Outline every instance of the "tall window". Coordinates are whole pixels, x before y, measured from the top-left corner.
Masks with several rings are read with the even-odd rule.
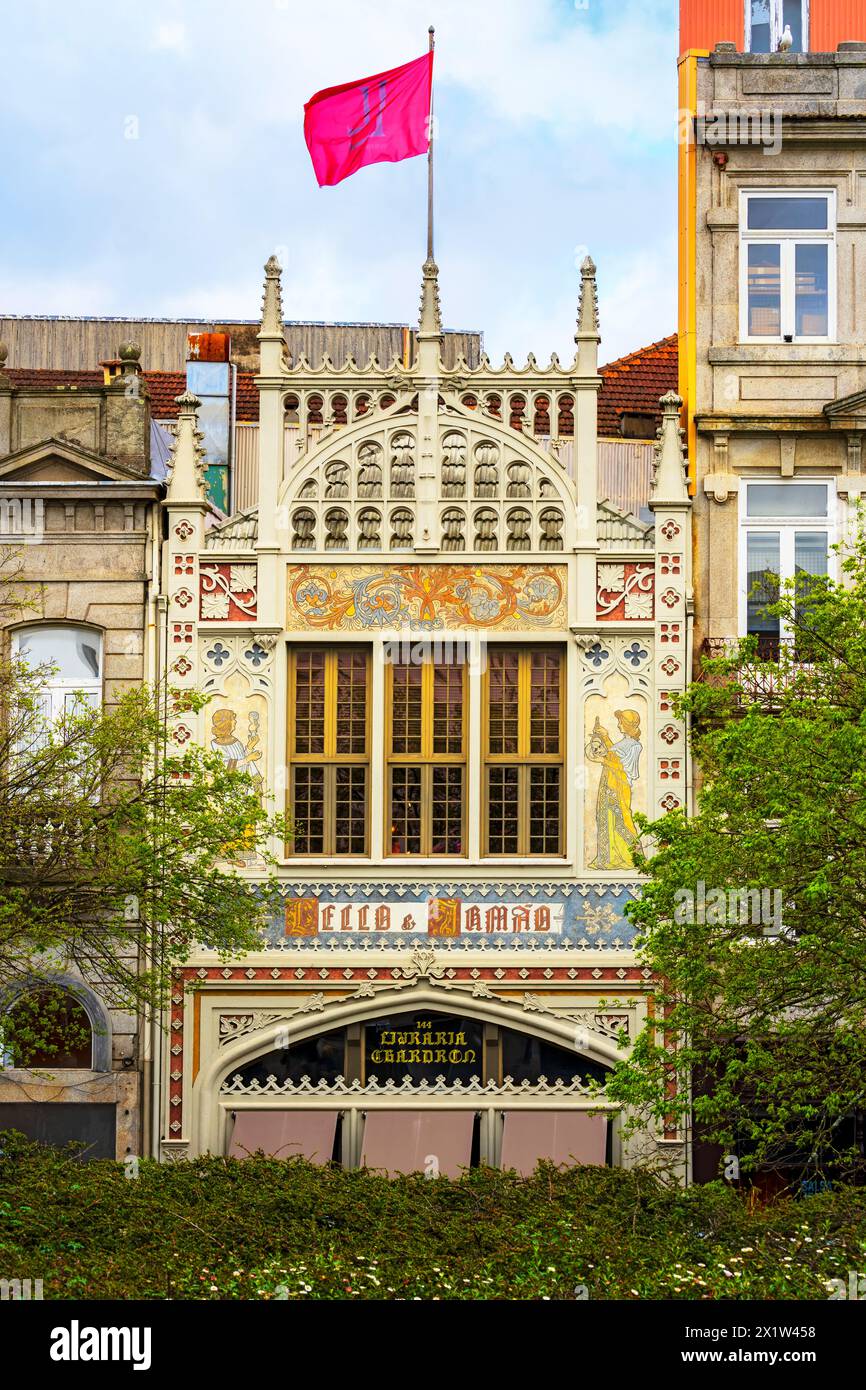
[[[831,485],[826,482],[780,482],[747,482],[745,489],[745,510],[742,524],[743,544],[741,559],[741,630],[758,638],[759,655],[772,660],[778,653],[780,642],[792,636],[778,617],[766,612],[777,596],[780,583],[795,578],[808,583],[808,576],[822,576],[828,573],[833,531]]]
[[[466,851],[466,719],[466,666],[460,661],[435,661],[431,656],[419,662],[387,665],[387,712],[386,750],[387,762],[386,809],[389,853],[396,855],[464,855]]]
[[[790,52],[808,52],[809,0],[745,0],[745,48],[748,53],[768,53],[777,51],[786,27],[790,29],[792,42]]]
[[[293,649],[290,655],[289,761],[290,765],[289,811],[294,823],[294,836],[289,848],[298,855],[362,855],[368,853],[369,747],[369,653],[363,649],[341,646],[334,648],[314,647]]]
[[[488,855],[558,855],[562,853],[564,724],[563,719],[563,656],[559,648],[544,646],[528,651],[513,646],[492,647],[488,654],[483,742],[484,756],[484,852]]]
[[[740,221],[741,241],[741,339],[749,341],[832,341],[835,337],[835,193],[795,191],[742,192]]]
[[[87,706],[99,708],[102,698],[102,641],[99,634],[88,628],[62,625],[39,625],[20,630],[15,637],[15,649],[32,669],[47,669],[48,673],[39,695],[43,714],[47,722],[58,724],[67,713],[80,712]]]

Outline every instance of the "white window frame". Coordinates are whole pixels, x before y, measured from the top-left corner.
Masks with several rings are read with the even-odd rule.
[[[59,627],[87,635],[97,646],[99,657],[99,676],[90,681],[72,677],[64,678],[56,673],[48,678],[40,688],[40,698],[46,720],[53,725],[59,725],[67,711],[69,697],[83,697],[91,700],[95,708],[101,708],[103,700],[104,647],[103,634],[98,630],[83,624],[73,624],[49,622],[27,624],[13,632],[12,652],[18,656],[21,651],[21,640],[36,630],[54,629]]]
[[[770,12],[770,52],[776,52],[784,29],[783,16],[783,0],[769,0]],[[810,8],[809,0],[800,0],[802,15],[802,49],[797,51],[809,52],[810,32],[809,34]],[[744,26],[744,51],[751,54],[751,18],[752,0],[744,0],[745,21]]]
[[[782,584],[794,576],[795,532],[800,531],[826,532],[828,548],[827,574],[832,579],[838,578],[837,557],[832,548],[838,539],[839,521],[839,503],[835,480],[825,477],[798,476],[792,479],[765,477],[742,477],[739,495],[739,532],[738,551],[739,585],[738,621],[740,637],[747,635],[747,609],[749,589],[747,562],[747,538],[750,533],[779,532],[780,578]],[[779,485],[807,484],[824,486],[827,493],[827,517],[779,516],[749,517],[747,513],[748,486]],[[780,620],[780,642],[791,640],[792,634],[784,621]]]
[[[779,188],[770,189],[749,188],[740,190],[739,223],[739,265],[740,339],[741,343],[770,344],[823,344],[836,342],[837,324],[836,189]],[[816,243],[828,246],[828,333],[824,335],[796,335],[795,255],[797,245]],[[780,245],[781,333],[777,336],[749,334],[748,278],[748,247],[755,244]],[[766,230],[756,231],[748,229],[748,205],[751,198],[773,199],[792,198],[821,198],[827,201],[827,230]]]

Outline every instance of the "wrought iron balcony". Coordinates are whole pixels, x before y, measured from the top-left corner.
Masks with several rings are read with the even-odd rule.
[[[797,673],[809,671],[811,667],[808,662],[797,659],[797,653],[793,640],[765,634],[757,638],[756,660],[739,662],[730,676],[715,672],[706,672],[702,663],[696,678],[705,683],[715,684],[731,681],[741,686],[745,697],[773,705],[782,690],[789,688]],[[707,659],[736,658],[740,645],[739,639],[728,637],[706,637],[701,644],[700,656]]]

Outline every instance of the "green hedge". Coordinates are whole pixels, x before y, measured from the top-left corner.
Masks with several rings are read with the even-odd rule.
[[[866,1190],[845,1188],[798,1200],[784,1199],[751,1213],[745,1200],[719,1184],[683,1191],[664,1186],[647,1174],[600,1168],[541,1169],[529,1180],[492,1170],[473,1170],[460,1182],[411,1176],[392,1181],[368,1173],[316,1168],[300,1160],[208,1158],[172,1166],[141,1160],[138,1178],[126,1178],[122,1166],[106,1161],[81,1163],[71,1151],[40,1150],[18,1136],[3,1135],[0,1160],[0,1278],[42,1278],[45,1298],[310,1299],[796,1299],[828,1297],[827,1280],[866,1270]]]

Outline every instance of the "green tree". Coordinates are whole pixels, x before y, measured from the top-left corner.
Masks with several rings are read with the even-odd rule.
[[[608,1090],[645,1117],[686,1119],[694,1086],[694,1118],[705,1138],[728,1148],[738,1143],[747,1165],[780,1166],[793,1157],[818,1173],[838,1164],[850,1171],[861,1163],[852,1138],[851,1115],[866,1106],[866,544],[860,535],[842,561],[843,581],[801,579],[776,590],[770,611],[780,615],[794,636],[775,662],[760,661],[753,640],[722,658],[705,661],[702,676],[680,702],[691,721],[691,746],[702,778],[694,816],[673,813],[643,827],[648,848],[638,865],[650,878],[629,911],[639,931],[640,956],[659,979],[652,1020],[639,1037],[632,1056],[619,1066]]]
[[[272,859],[265,847],[269,836],[288,837],[291,828],[263,800],[260,786],[249,774],[228,767],[221,756],[191,743],[179,748],[170,738],[169,708],[181,707],[191,718],[207,701],[202,695],[139,687],[126,692],[116,705],[97,710],[77,703],[58,724],[46,723],[40,693],[51,671],[8,653],[0,658],[0,988],[38,982],[40,1008],[13,1010],[0,1041],[19,1063],[57,1038],[64,1006],[44,1007],[58,973],[76,973],[113,1006],[145,1013],[164,1003],[172,966],[186,959],[197,942],[227,959],[257,946],[274,885]],[[258,890],[251,890],[252,857]]]

